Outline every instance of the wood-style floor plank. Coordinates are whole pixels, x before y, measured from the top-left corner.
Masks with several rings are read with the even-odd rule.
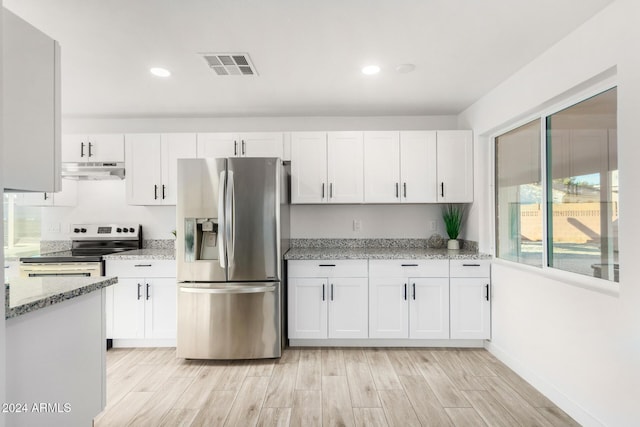
[[[452,426],[450,419],[426,381],[420,374],[416,376],[400,376],[399,379],[411,404],[414,409],[419,420],[422,426]]]
[[[314,350],[300,350],[299,361],[295,389],[300,390],[321,390],[321,353],[319,349],[318,350],[312,349]]]
[[[406,427],[415,426],[419,427],[421,425],[411,404],[404,391],[393,389],[391,390],[380,390],[378,391],[389,426]]]
[[[322,425],[322,392],[319,390],[296,390],[294,393],[293,407],[291,415],[290,424],[291,427],[318,427]]]
[[[474,408],[444,408],[453,423],[457,427],[486,427],[487,425]]]
[[[349,393],[349,389],[346,377],[342,376],[326,376],[322,378],[322,410],[323,426],[336,426],[351,427],[355,426],[355,422]]]
[[[330,348],[326,349],[321,349],[322,376],[342,376],[346,375],[346,372],[344,358],[344,353],[342,349],[337,349]]]
[[[390,425],[387,422],[385,414],[383,408],[353,408],[355,423],[356,427],[386,427]]]
[[[236,426],[243,427],[256,425],[260,414],[269,381],[269,377],[246,377],[235,399],[228,416],[225,425],[230,426]]]
[[[280,359],[244,361],[204,361],[177,359],[172,348],[118,349],[107,352],[107,408],[93,420],[96,426],[180,426],[201,427],[232,425],[289,426],[312,427],[341,425],[378,426],[513,426],[574,427],[578,424],[525,381],[484,349],[413,349],[309,348],[286,349]],[[472,387],[480,390],[466,390]]]

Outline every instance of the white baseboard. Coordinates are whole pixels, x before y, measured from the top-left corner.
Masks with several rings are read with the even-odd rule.
[[[176,347],[176,339],[113,339],[113,348],[138,348],[161,347]]]
[[[585,409],[553,385],[553,383],[540,376],[517,359],[511,356],[504,350],[487,340],[485,347],[489,352],[528,382],[556,405],[564,411],[580,424],[586,427],[600,427],[606,425],[599,420]]]
[[[376,339],[364,338],[362,339],[289,339],[289,346],[292,347],[448,347],[481,348],[485,345],[483,340],[460,340],[444,339],[440,340],[392,339]]]

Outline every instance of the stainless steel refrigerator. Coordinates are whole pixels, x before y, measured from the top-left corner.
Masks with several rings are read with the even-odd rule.
[[[176,249],[178,284],[178,308],[177,357],[193,359],[247,359],[280,357],[283,344],[283,264],[282,255],[288,248],[289,226],[288,169],[279,158],[221,158],[217,159],[179,159],[178,166]]]

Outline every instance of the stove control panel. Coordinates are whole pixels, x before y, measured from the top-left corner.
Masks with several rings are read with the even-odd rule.
[[[71,227],[71,231],[70,236],[72,240],[103,240],[126,239],[138,239],[141,232],[141,226],[138,224],[73,224]]]

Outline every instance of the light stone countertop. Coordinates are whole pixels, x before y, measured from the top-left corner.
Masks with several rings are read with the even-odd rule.
[[[6,292],[5,313],[5,319],[12,318],[50,306],[97,290],[117,283],[117,278],[113,277],[41,277],[37,278],[10,278],[10,283],[5,285]]]
[[[106,260],[175,260],[175,249],[138,249],[114,254],[105,255],[102,257]]]
[[[362,247],[358,248],[338,247],[324,247],[320,248],[300,247],[292,247],[284,256],[285,260],[329,260],[352,259],[460,259],[478,259],[488,260],[492,259],[492,255],[466,250],[455,250],[424,248],[398,248],[394,247],[382,248],[372,248]]]

